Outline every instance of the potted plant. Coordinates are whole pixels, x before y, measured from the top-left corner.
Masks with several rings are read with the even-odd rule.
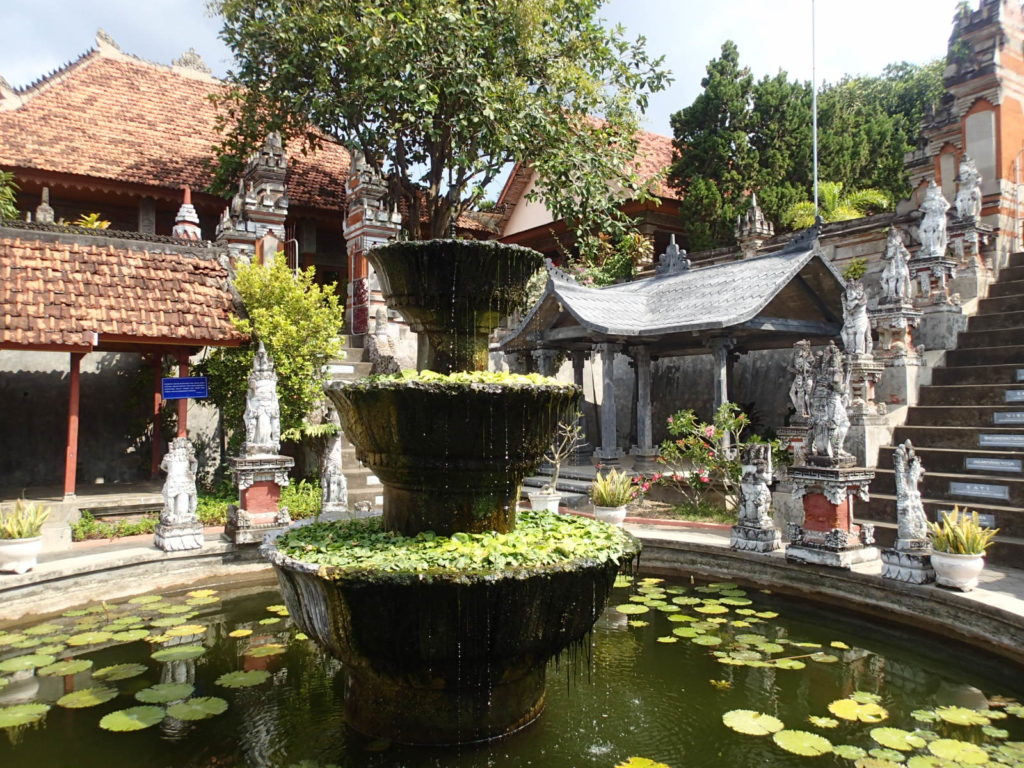
[[[977,512],[961,511],[956,506],[951,512],[941,511],[941,522],[929,523],[929,535],[932,547],[931,562],[936,574],[936,580],[938,584],[968,591],[977,586],[980,574],[983,569],[986,550],[999,530],[980,526]]]
[[[581,438],[582,429],[577,420],[573,422],[560,422],[553,440],[544,456],[544,460],[552,467],[551,479],[542,486],[540,490],[527,493],[532,510],[546,509],[551,512],[558,512],[561,496],[557,489],[557,484],[562,462],[572,454]]]
[[[637,488],[632,477],[628,474],[613,468],[605,474],[598,473],[591,486],[590,495],[596,519],[621,527],[626,515],[626,505],[637,496]]]
[[[43,525],[51,513],[49,508],[37,503],[17,500],[12,510],[0,511],[0,571],[24,573],[35,566],[42,543],[41,533]]]

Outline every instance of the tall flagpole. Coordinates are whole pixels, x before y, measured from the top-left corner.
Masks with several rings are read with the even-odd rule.
[[[817,97],[816,62],[816,32],[815,9],[815,0],[811,0],[812,31],[812,135],[813,157],[813,184],[815,219],[819,218],[818,156],[818,120]]]

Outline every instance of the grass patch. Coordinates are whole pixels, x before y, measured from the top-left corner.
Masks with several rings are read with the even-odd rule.
[[[321,489],[318,482],[303,479],[282,488],[280,506],[287,507],[293,520],[310,518],[316,515],[320,509],[321,501]],[[197,515],[204,526],[218,526],[226,524],[228,506],[238,503],[238,492],[233,487],[224,485],[209,491],[198,493]]]
[[[98,539],[108,539],[154,533],[159,522],[159,516],[155,514],[148,514],[141,519],[108,521],[98,520],[89,510],[82,510],[80,520],[71,526],[72,541],[80,541]]]

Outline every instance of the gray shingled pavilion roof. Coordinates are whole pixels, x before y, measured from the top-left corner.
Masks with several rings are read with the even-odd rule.
[[[500,343],[500,348],[507,351],[545,347],[568,347],[585,340],[591,343],[606,340],[641,340],[679,348],[679,353],[703,351],[703,338],[724,333],[748,337],[748,348],[783,346],[792,343],[788,336],[825,338],[837,335],[841,322],[842,278],[817,250],[811,238],[797,238],[783,250],[755,258],[678,271],[602,288],[585,287],[549,263],[549,279],[542,297],[513,332]],[[770,340],[763,337],[773,333],[788,337]]]

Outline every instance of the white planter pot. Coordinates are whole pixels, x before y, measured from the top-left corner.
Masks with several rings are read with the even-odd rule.
[[[24,539],[0,539],[0,571],[13,572],[20,574],[27,572],[35,566],[42,546],[42,537]]]
[[[528,496],[532,510],[545,510],[554,513],[558,512],[561,499],[561,493],[528,492]]]
[[[607,507],[595,505],[594,510],[595,517],[597,520],[621,527],[626,516],[626,505],[615,507]]]
[[[933,551],[931,555],[931,562],[936,574],[936,580],[938,584],[959,589],[963,591],[969,591],[978,585],[980,574],[984,567],[984,555],[969,555],[955,554]]]

